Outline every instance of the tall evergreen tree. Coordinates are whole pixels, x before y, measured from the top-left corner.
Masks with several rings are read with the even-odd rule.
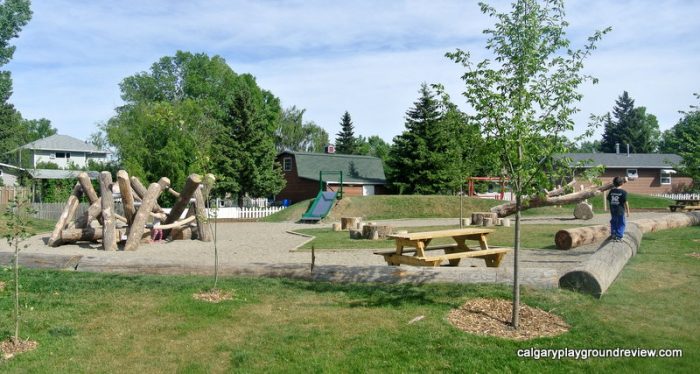
[[[608,113],[605,117],[605,128],[601,144],[601,152],[613,153],[616,152],[616,144],[620,145],[622,151],[626,151],[627,145],[629,145],[632,152],[637,153],[649,153],[656,152],[660,133],[657,119],[654,115],[646,113],[646,107],[634,107],[634,101],[629,95],[625,90],[622,95],[617,98],[613,112],[614,122]]]
[[[387,162],[388,168],[388,177],[392,185],[402,193],[431,194],[451,192],[456,189],[462,176],[460,171],[462,155],[461,133],[464,125],[464,115],[451,105],[443,105],[427,84],[423,83],[419,91],[420,97],[406,113],[405,131],[394,138],[394,144],[391,148]]]
[[[337,153],[344,154],[358,154],[358,141],[354,134],[354,126],[350,114],[346,110],[341,119],[340,126],[341,124],[341,131],[337,134],[335,148]]]

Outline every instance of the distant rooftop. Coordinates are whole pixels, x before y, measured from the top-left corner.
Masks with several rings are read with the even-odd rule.
[[[31,142],[20,147],[22,149],[42,150],[63,151],[70,151],[94,153],[105,154],[109,153],[108,151],[100,150],[92,144],[66,135],[59,135],[57,134]]]
[[[654,154],[650,153],[638,154],[633,153],[629,154],[625,153],[569,153],[561,155],[564,157],[569,157],[575,162],[583,161],[586,167],[591,167],[603,165],[607,168],[672,168],[682,163],[682,159],[679,155],[673,154]]]
[[[297,152],[285,151],[280,154],[291,154],[295,156],[298,176],[302,178],[313,180],[319,180],[319,175],[320,171],[343,171],[343,183],[382,184],[386,184],[386,179],[383,166],[381,159],[370,156],[338,154]],[[334,182],[339,176],[333,176]]]

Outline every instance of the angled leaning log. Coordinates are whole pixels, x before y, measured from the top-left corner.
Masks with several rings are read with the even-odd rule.
[[[91,222],[95,219],[98,219],[99,223],[102,224],[101,209],[101,201],[93,187],[92,183],[87,173],[81,172],[77,178],[81,186],[84,193],[87,197],[90,204],[89,210],[79,217],[76,223],[76,227],[79,228],[89,227]]]
[[[111,173],[104,171],[100,175],[99,181],[100,181],[101,200],[103,224],[102,228],[103,232],[103,248],[107,251],[117,251],[117,238],[116,225],[114,213],[114,205],[112,193],[112,178]]]
[[[194,194],[195,201],[193,207],[196,213],[197,229],[197,236],[199,240],[206,242],[210,242],[212,239],[211,230],[210,230],[204,197],[201,188],[198,188]]]
[[[132,251],[137,249],[140,243],[141,238],[145,229],[145,225],[150,214],[162,190],[160,185],[157,183],[151,183],[135,216],[133,223],[130,228],[124,250],[127,251]]]
[[[199,175],[195,174],[191,174],[188,178],[178,200],[176,202],[172,208],[164,224],[169,224],[174,222],[179,219],[182,214],[189,204],[190,200],[201,183],[202,179]],[[166,238],[169,233],[164,233],[164,235]]]
[[[134,176],[130,177],[131,182],[131,186],[133,191],[140,200],[142,201],[147,193],[147,189],[146,189],[138,178]],[[153,212],[158,213],[163,213],[162,209],[156,202],[152,209]],[[169,183],[169,179],[163,178],[167,180],[167,183]],[[160,182],[159,184],[162,189],[162,185]]]
[[[80,183],[76,183],[66,205],[65,206],[59,219],[55,225],[54,229],[48,241],[48,245],[52,247],[60,246],[61,242],[61,232],[73,218],[79,206],[79,199],[82,194],[82,188]]]
[[[128,173],[124,170],[119,170],[117,173],[117,180],[120,190],[126,221],[128,225],[132,225],[135,212],[134,200],[132,192],[131,185]]]

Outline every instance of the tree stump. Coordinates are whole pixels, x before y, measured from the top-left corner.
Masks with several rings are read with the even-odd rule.
[[[574,216],[576,219],[589,220],[593,218],[594,214],[593,210],[592,205],[589,204],[585,202],[584,202],[577,204],[574,210]]]
[[[502,221],[502,226],[505,227],[510,227],[511,225],[511,220],[508,218],[503,218]]]
[[[361,217],[341,217],[341,229],[344,230],[356,229],[361,221]]]
[[[490,217],[483,217],[483,226],[486,227],[490,227],[494,226],[494,218]]]
[[[393,231],[393,226],[389,225],[378,225],[365,225],[362,231],[362,235],[365,239],[376,240],[382,239],[386,239],[388,235],[391,235]]]
[[[349,229],[349,235],[351,239],[363,239],[363,232],[360,230],[353,229]]]
[[[489,212],[473,212],[471,218],[471,220],[472,224],[478,226],[482,226],[484,222],[484,218],[492,218],[492,222],[499,216],[495,213]]]
[[[333,223],[332,226],[333,231],[338,232],[338,231],[342,231],[342,228],[341,223],[335,222],[337,223]]]

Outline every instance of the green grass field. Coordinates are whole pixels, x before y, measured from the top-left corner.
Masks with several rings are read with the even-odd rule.
[[[534,372],[655,372],[696,373],[700,368],[700,298],[700,259],[687,255],[700,252],[700,226],[646,234],[638,255],[634,257],[601,300],[568,291],[523,289],[523,302],[562,316],[571,326],[571,331],[558,337],[519,342],[467,334],[451,326],[445,319],[450,310],[475,297],[510,298],[510,287],[485,285],[423,284],[342,284],[275,279],[225,278],[219,286],[234,293],[234,299],[216,305],[192,299],[192,294],[211,286],[212,279],[199,277],[133,276],[33,270],[22,270],[22,337],[38,341],[39,349],[0,363],[0,373],[178,372],[187,373],[232,372]],[[570,349],[613,348],[682,349],[683,358],[598,358],[562,360],[519,358],[516,350],[533,348]],[[0,291],[0,338],[8,338],[12,327],[10,291]],[[10,271],[1,271],[0,280],[10,282]],[[408,325],[415,316],[426,316],[422,321]]]
[[[307,250],[313,246],[316,250],[333,249],[347,249],[386,248],[394,248],[396,243],[392,240],[366,240],[350,239],[347,231],[334,232],[329,228],[312,228],[297,230],[298,233],[314,236],[313,240],[303,245],[298,249]],[[521,243],[524,248],[536,248],[555,249],[554,234],[559,230],[574,227],[578,225],[549,225],[527,225],[527,235],[523,235]],[[489,245],[513,247],[514,227],[505,227],[499,226],[490,228],[495,231],[488,236]],[[440,230],[460,227],[456,225],[451,226],[397,227],[396,230],[405,230],[413,232]],[[454,243],[451,238],[439,238],[430,243],[436,245]]]
[[[341,217],[359,216],[367,220],[413,218],[454,218],[460,216],[460,198],[455,196],[391,195],[377,195],[362,197],[348,197],[339,201],[325,220],[329,222],[339,221]],[[269,222],[298,221],[308,208],[313,200],[307,200],[293,205],[261,220]],[[667,209],[672,200],[644,195],[630,194],[629,199],[632,209],[646,210],[651,209]],[[464,198],[462,203],[463,215],[468,218],[473,211],[487,211],[492,207],[504,202],[496,200],[472,198]],[[565,216],[573,214],[574,205],[568,205],[560,207],[547,207],[531,209],[522,212],[526,216],[549,215]],[[603,212],[603,198],[599,196],[589,200],[596,212]]]

